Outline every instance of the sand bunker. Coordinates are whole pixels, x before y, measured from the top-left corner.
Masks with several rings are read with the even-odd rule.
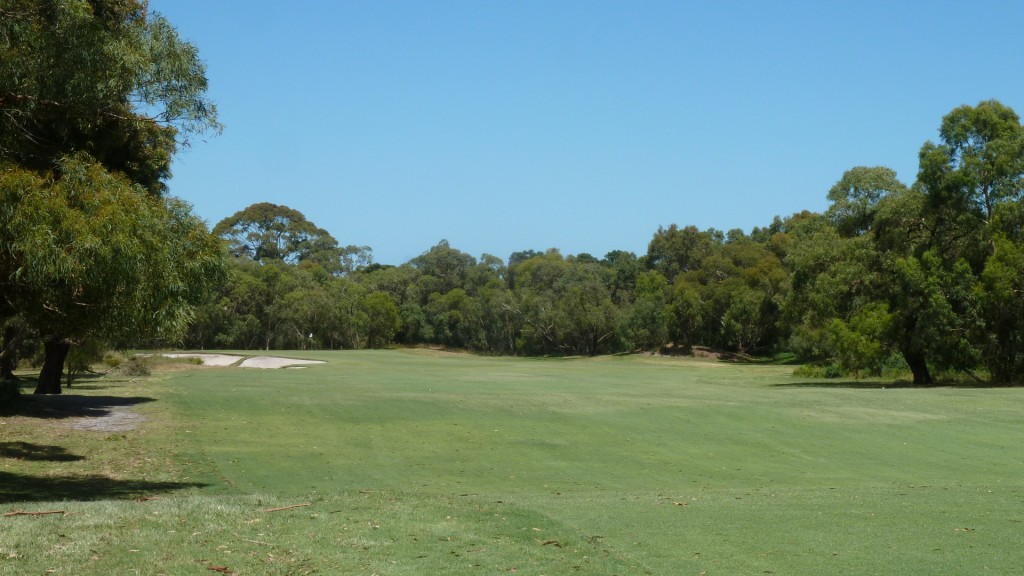
[[[247,357],[236,355],[200,353],[167,353],[160,355],[170,358],[199,358],[207,366],[237,366],[243,368],[277,369],[308,364],[323,364],[323,361],[296,359],[268,356]]]
[[[244,359],[238,366],[242,368],[257,368],[272,369],[290,367],[295,367],[299,365],[312,364],[323,364],[323,361],[296,359],[266,356],[258,356]]]
[[[202,360],[203,365],[210,366],[230,366],[245,358],[243,356],[220,354],[194,353],[167,353],[159,355],[169,358],[198,358]]]

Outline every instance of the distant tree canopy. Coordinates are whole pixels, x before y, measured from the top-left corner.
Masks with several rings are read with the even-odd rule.
[[[221,295],[201,310],[189,336],[189,345],[221,347],[377,347],[392,343],[441,345],[493,354],[584,355],[641,350],[686,351],[700,345],[747,355],[790,351],[834,374],[877,375],[890,368],[909,370],[916,384],[930,384],[936,372],[956,371],[997,384],[1020,384],[1024,370],[1024,132],[1015,113],[995,100],[958,108],[942,119],[939,142],[923,144],[918,179],[909,188],[886,167],[853,167],[826,193],[831,205],[824,214],[801,212],[746,233],[670,225],[656,230],[644,255],[616,250],[599,259],[588,254],[563,256],[557,249],[514,251],[506,261],[484,254],[478,260],[443,241],[401,266],[375,265],[366,258],[340,273],[332,267],[336,257],[320,258],[338,246],[332,237],[296,211],[275,205],[256,204],[217,225],[237,256]]]
[[[286,206],[267,203],[256,203],[220,221],[213,229],[213,233],[226,240],[229,252],[235,257],[248,258],[257,262],[277,260],[290,264],[302,262],[318,264],[331,273],[347,273],[372,262],[371,250],[367,247],[348,246],[343,248],[339,247],[337,240],[327,231],[314,225],[299,211]]]
[[[56,2],[9,0],[0,9],[0,321],[5,327],[1,361],[4,376],[10,376],[14,347],[28,329],[45,343],[46,357],[36,393],[60,393],[60,375],[70,347],[92,338],[119,344],[146,341],[172,341],[184,330],[194,305],[204,300],[206,288],[220,277],[221,248],[185,203],[164,196],[173,153],[196,135],[220,131],[215,107],[206,97],[205,69],[194,46],[181,40],[172,26],[137,0],[71,0]]]

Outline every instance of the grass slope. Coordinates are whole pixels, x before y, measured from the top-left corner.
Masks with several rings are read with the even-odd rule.
[[[37,442],[68,447],[68,453],[109,452],[106,477],[127,453],[143,463],[97,493],[97,502],[32,503],[33,510],[60,505],[75,512],[66,516],[0,519],[13,538],[0,538],[0,573],[112,573],[177,574],[222,567],[239,574],[813,574],[1016,574],[1024,563],[1024,391],[1017,389],[889,389],[870,383],[809,382],[789,376],[790,368],[640,357],[529,360],[411,351],[304,353],[329,364],[298,370],[195,369],[148,383],[147,424],[117,440],[75,447],[83,432]],[[82,462],[36,462],[42,474],[101,466],[92,458]],[[58,488],[39,498],[25,498],[26,490],[0,492],[11,509],[61,492]],[[162,490],[163,500],[135,502],[126,495]],[[264,509],[297,503],[312,505],[272,513]]]

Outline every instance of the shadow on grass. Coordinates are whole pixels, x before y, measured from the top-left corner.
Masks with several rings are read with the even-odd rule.
[[[68,453],[66,449],[59,446],[43,445],[17,441],[15,442],[0,442],[0,458],[9,458],[33,461],[66,462],[84,460],[83,456]]]
[[[829,380],[828,379],[797,382],[772,384],[773,387],[792,388],[824,388],[847,389],[880,389],[903,388],[912,388],[913,386],[905,382],[883,381],[847,380]]]
[[[21,416],[33,417],[47,419],[59,419],[77,417],[101,417],[109,415],[114,408],[134,406],[154,401],[153,397],[84,396],[70,394],[46,396],[23,395],[20,401],[14,405],[15,413]]]
[[[1006,387],[983,382],[945,381],[941,381],[926,385],[916,385],[906,381],[876,381],[854,380],[833,380],[823,379],[798,382],[773,384],[772,387],[791,388],[822,388],[845,389],[923,389],[946,388],[971,389],[1001,389]]]
[[[158,482],[142,480],[119,480],[97,475],[48,477],[6,472],[0,472],[0,504],[17,502],[56,501],[87,501],[117,499],[131,499],[154,493],[204,487],[208,484],[191,482]]]

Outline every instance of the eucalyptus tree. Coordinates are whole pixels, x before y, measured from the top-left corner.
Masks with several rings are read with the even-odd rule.
[[[648,246],[646,261],[648,268],[657,270],[667,279],[672,282],[678,274],[683,273],[700,268],[704,259],[711,255],[717,245],[722,243],[724,239],[722,233],[714,229],[700,231],[694,226],[679,228],[675,223],[666,228],[659,227]]]
[[[633,302],[624,309],[622,319],[618,328],[621,339],[630,350],[652,350],[660,348],[667,342],[669,317],[668,296],[670,292],[670,284],[658,271],[643,271],[637,275],[633,292]]]
[[[887,168],[856,168],[847,172],[828,194],[832,204],[827,214],[831,227],[799,240],[787,260],[794,268],[795,297],[790,308],[806,312],[795,341],[826,343],[826,353],[850,370],[874,366],[886,355],[898,351],[911,369],[915,385],[932,384],[934,368],[969,371],[980,363],[985,364],[993,383],[1014,384],[1024,372],[1024,325],[1021,321],[1021,288],[1024,284],[1024,260],[1021,256],[1022,188],[1024,181],[1024,129],[1014,111],[993,100],[974,106],[960,106],[942,118],[939,143],[927,142],[921,147],[918,180],[909,189]],[[816,327],[823,337],[807,337]]]
[[[795,240],[787,255],[787,264],[793,271],[793,288],[786,312],[794,325],[791,341],[796,351],[806,357],[827,359],[849,373],[878,373],[893,354],[899,354],[912,371],[914,384],[927,385],[933,381],[931,367],[947,368],[969,356],[948,299],[953,289],[962,289],[962,276],[943,275],[929,251],[934,233],[923,212],[924,195],[916,188],[909,188],[887,167],[856,167],[846,172],[827,194],[832,204],[821,219],[804,222],[795,228]]]
[[[71,345],[89,337],[123,345],[143,339],[169,342],[181,335],[190,317],[192,307],[203,300],[208,285],[219,280],[222,254],[218,243],[184,203],[171,198],[156,198],[141,192],[124,177],[112,174],[84,156],[63,159],[57,172],[45,177],[29,170],[16,168],[0,169],[0,242],[5,248],[0,256],[0,285],[7,301],[43,336],[46,356],[36,393],[59,393],[61,372]]]
[[[1002,384],[1017,383],[1024,372],[1024,354],[1021,350],[1024,326],[1019,315],[1020,287],[1024,282],[1024,268],[1021,264],[1021,204],[1024,199],[1024,130],[1016,113],[1001,103],[991,100],[972,106],[959,106],[942,119],[939,144],[928,142],[921,148],[919,182],[926,199],[925,210],[934,231],[930,248],[936,268],[946,276],[974,275],[976,286],[964,291],[960,299],[952,302],[953,312],[965,330],[975,326],[972,340],[980,349],[993,381]]]
[[[303,213],[287,206],[264,202],[251,205],[218,222],[212,231],[227,242],[229,252],[236,257],[245,257],[257,262],[277,260],[292,264],[303,262],[313,262],[319,264],[332,273],[337,273],[371,259],[368,254],[369,248],[351,246],[343,250],[339,248],[337,240],[328,232],[309,221]]]
[[[220,132],[215,105],[207,98],[205,68],[194,46],[181,40],[168,21],[137,0],[70,0],[59,2],[9,0],[0,9],[0,197],[5,249],[0,254],[0,289],[9,305],[4,314],[20,313],[46,341],[46,359],[37,392],[60,392],[60,376],[69,345],[85,334],[125,342],[141,334],[160,339],[179,333],[196,295],[212,277],[219,254],[202,225],[182,202],[163,198],[174,152],[204,134]],[[179,257],[192,259],[181,263],[165,260]]]
[[[599,263],[587,259],[565,258],[556,250],[549,250],[545,254],[533,257],[515,266],[515,300],[505,304],[513,307],[514,316],[521,327],[518,348],[524,352],[534,354],[570,354],[593,355],[616,350],[616,330],[620,321],[620,309],[613,302],[609,288],[613,274],[611,270]]]
[[[153,193],[164,193],[173,155],[180,145],[187,145],[196,137],[220,130],[215,106],[206,95],[205,68],[194,45],[181,40],[173,26],[162,16],[148,11],[148,3],[140,0],[70,0],[46,3],[35,0],[7,0],[0,9],[0,158],[29,169],[46,172],[72,151],[87,153],[108,169],[121,173]]]
[[[460,287],[464,284],[466,275],[477,263],[474,257],[450,246],[447,240],[442,240],[421,255],[410,260],[409,264],[421,272],[423,276],[435,278],[438,280],[437,285],[422,295],[428,298],[432,292],[446,293],[451,290]]]

